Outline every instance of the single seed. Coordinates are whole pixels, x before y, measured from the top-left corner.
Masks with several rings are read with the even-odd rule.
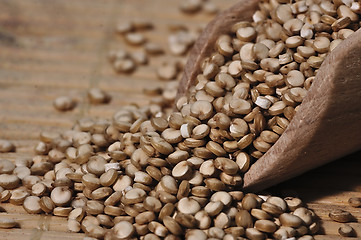
[[[13,173],[13,172],[15,168],[16,167],[14,163],[8,160],[0,160],[0,174],[9,174]]]
[[[179,71],[177,64],[173,62],[164,62],[157,70],[157,75],[160,79],[161,80],[170,80],[175,79]]]
[[[3,187],[5,189],[14,189],[19,185],[20,181],[20,180],[16,175],[10,174],[0,174],[0,187]]]
[[[115,60],[113,66],[116,72],[121,73],[130,73],[134,71],[136,67],[136,65],[133,59],[125,58],[127,59],[119,59]]]
[[[361,198],[353,197],[348,200],[349,205],[356,208],[361,207]]]
[[[182,12],[187,13],[194,13],[198,11],[202,8],[202,1],[200,0],[185,0],[187,1],[183,1],[180,5],[179,8]]]
[[[250,27],[243,27],[239,28],[236,32],[236,36],[242,41],[249,42],[253,40],[256,36],[256,30],[252,27],[248,26]]]
[[[177,179],[187,179],[191,178],[192,174],[192,170],[187,161],[182,161],[177,164],[177,166],[176,164],[172,170],[172,176]]]
[[[211,104],[207,101],[196,101],[196,102],[192,104],[190,111],[190,112],[192,116],[201,119],[199,120],[204,120],[210,118],[213,113],[213,108]]]
[[[262,232],[269,233],[274,233],[277,229],[278,228],[276,224],[270,220],[257,220],[255,223],[255,228],[260,231]]]
[[[192,199],[188,198],[183,198],[179,200],[178,205],[177,207],[180,212],[185,214],[189,214],[193,215],[198,212],[201,208],[198,202]]]
[[[77,221],[73,219],[68,219],[67,224],[68,230],[71,232],[79,232],[81,230],[81,226],[80,222]]]
[[[149,42],[144,45],[144,47],[146,52],[153,55],[158,55],[164,53],[164,51],[161,45],[157,44],[158,43]]]
[[[144,190],[137,188],[136,188],[129,190],[123,197],[122,203],[123,202],[125,204],[132,204],[142,202],[146,197],[146,192]]]
[[[47,188],[43,183],[40,182],[35,184],[32,187],[32,194],[36,196],[41,196],[46,192]]]
[[[252,228],[253,226],[253,221],[251,216],[247,210],[239,210],[235,217],[235,221],[238,227],[239,226],[245,228]]]
[[[64,217],[68,217],[68,216],[72,209],[72,207],[55,207],[53,210],[53,215],[55,216]]]
[[[254,208],[251,211],[251,215],[257,219],[262,220],[267,220],[272,219],[272,216],[270,215],[266,212],[260,209]]]
[[[266,202],[263,202],[261,206],[262,210],[263,210],[268,213],[272,215],[277,216],[281,215],[283,212],[283,211],[280,207],[270,203]]]
[[[257,97],[257,98],[255,102],[255,104],[264,109],[267,109],[271,106],[272,102],[268,99],[266,97],[261,96]]]
[[[272,197],[267,198],[266,202],[269,203],[270,203],[280,208],[285,212],[287,209],[287,205],[286,201],[279,197],[274,196],[270,196]]]
[[[98,88],[92,88],[87,92],[88,98],[88,100],[93,104],[99,104],[108,103],[111,99],[110,95],[109,95],[105,92]]]
[[[1,192],[0,195],[0,202],[5,202],[9,200],[12,194],[9,190],[5,190]]]
[[[159,152],[163,154],[168,155],[174,150],[171,144],[170,144],[162,138],[160,137],[152,137],[150,141],[151,145]]]
[[[75,100],[68,96],[62,96],[57,98],[56,98],[53,103],[54,108],[59,111],[67,111],[71,110],[75,107],[76,103]],[[1,143],[0,145],[1,147]]]
[[[237,163],[229,159],[223,157],[219,157],[214,160],[214,166],[218,169],[225,172],[226,173],[231,175],[236,174],[239,168],[238,167]]]
[[[281,223],[283,226],[294,227],[296,228],[301,226],[303,221],[302,220],[302,219],[295,215],[293,215],[288,213],[284,213],[280,215],[279,219]]]
[[[308,209],[303,207],[299,207],[293,211],[293,214],[297,216],[302,219],[304,223],[308,226],[312,224],[313,222],[314,213]]]
[[[295,211],[295,210],[303,205],[303,203],[301,199],[293,197],[286,197],[284,200],[286,201],[288,208],[291,211]]]
[[[350,212],[349,212],[342,210],[334,210],[329,213],[329,217],[334,221],[338,222],[345,223],[352,221],[354,219]]]
[[[113,228],[113,232],[116,238],[117,237],[119,239],[128,239],[133,235],[135,230],[133,225],[130,223],[126,221],[119,221]]]
[[[263,233],[259,231],[255,228],[247,228],[245,231],[245,233],[246,237],[252,240],[261,240],[266,239],[266,235]]]
[[[49,213],[52,212],[55,207],[55,205],[53,201],[52,201],[50,197],[45,196],[41,198],[39,204],[41,208],[45,213]]]
[[[72,195],[71,190],[70,191],[68,187],[57,187],[52,190],[50,195],[51,199],[56,206],[63,206],[69,203],[71,199]]]
[[[338,232],[341,235],[339,236],[346,237],[353,237],[355,235],[355,231],[354,230],[350,225],[344,224],[343,225],[339,227]]]
[[[0,228],[7,229],[13,228],[17,226],[18,224],[14,219],[3,217],[1,217],[0,220]]]
[[[249,194],[246,194],[242,200],[242,208],[248,211],[249,211],[254,208],[257,208],[259,204],[256,198]]]
[[[82,208],[75,208],[69,213],[68,218],[69,219],[73,219],[79,222],[81,222],[81,221],[83,218],[85,214],[85,210]]]
[[[142,35],[144,34],[138,33],[134,33],[130,32],[132,33],[127,33],[125,34],[125,38],[126,42],[132,45],[140,45],[146,42],[146,40],[144,36]]]
[[[24,200],[30,195],[26,190],[21,188],[16,188],[18,189],[13,190],[10,197],[9,202],[15,205],[19,205],[23,204]]]

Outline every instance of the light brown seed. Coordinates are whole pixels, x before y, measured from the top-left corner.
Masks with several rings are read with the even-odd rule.
[[[71,232],[79,232],[81,229],[81,224],[77,221],[73,219],[68,219],[67,224],[68,230]]]
[[[349,205],[356,208],[361,207],[361,198],[355,197],[353,197],[348,200]]]
[[[85,208],[84,208],[87,214],[90,215],[95,215],[100,214],[104,212],[104,205],[99,201],[94,200],[91,200],[87,201]]]
[[[114,65],[113,63],[113,68],[114,68],[116,72],[121,73],[130,73],[134,71],[136,67],[135,63],[133,59],[125,58],[127,59],[119,59],[115,60]]]
[[[93,104],[99,104],[108,103],[111,99],[110,95],[109,95],[105,92],[102,90],[98,88],[92,88],[87,92],[88,100]]]
[[[161,223],[154,221],[153,221],[148,224],[148,229],[156,235],[160,237],[165,237],[168,233],[168,229],[161,224]]]
[[[191,105],[191,109],[190,110],[191,116],[195,117],[201,120],[204,120],[210,118],[213,113],[213,108],[211,104],[207,101],[197,101]]]
[[[280,207],[270,203],[266,202],[263,202],[261,206],[262,210],[263,210],[268,213],[272,215],[277,216],[281,215],[283,212],[283,211]]]
[[[2,159],[4,160],[0,160],[0,174],[12,174],[14,169],[16,168],[14,167],[16,167],[14,163],[8,160]]]
[[[172,176],[177,179],[187,179],[191,178],[192,174],[192,170],[187,161],[182,161],[177,164],[176,164],[172,170]]]
[[[294,197],[287,197],[283,199],[286,201],[288,208],[290,211],[294,211],[298,208],[300,208],[303,204],[302,200],[298,198]]]
[[[269,197],[268,197],[266,201],[268,203],[270,203],[274,205],[279,207],[280,208],[285,212],[287,209],[287,205],[286,201],[279,197],[273,196]]]
[[[143,34],[142,34],[138,32],[130,32],[125,34],[125,38],[126,42],[132,45],[140,45],[146,42],[146,40]]]
[[[5,217],[1,217],[0,220],[0,228],[7,229],[13,228],[17,226],[18,224],[14,219]]]
[[[276,224],[270,220],[257,220],[255,223],[255,228],[260,231],[262,232],[269,233],[274,233],[277,229],[278,228]]]
[[[41,208],[45,213],[48,213],[52,212],[55,207],[55,204],[53,202],[50,197],[45,196],[41,198],[39,204]]]
[[[210,200],[214,202],[215,202],[219,201],[223,203],[224,206],[229,207],[231,205],[232,201],[232,197],[228,192],[222,191],[218,191],[220,192],[217,192],[212,195]]]
[[[263,233],[259,231],[255,228],[247,228],[245,231],[245,236],[250,239],[253,240],[262,240],[266,238],[266,235]]]
[[[194,215],[194,214],[198,212],[201,208],[198,202],[193,199],[189,198],[181,198],[178,203],[177,208],[181,213]]]
[[[320,53],[325,53],[329,51],[330,44],[330,40],[326,37],[325,37],[319,36],[321,37],[316,37],[314,41],[312,46],[314,50]]]
[[[247,210],[239,210],[235,217],[235,221],[238,227],[239,226],[245,228],[252,228],[253,226],[253,222],[252,218],[250,214]]]
[[[334,210],[329,213],[329,217],[334,221],[338,222],[345,223],[352,221],[354,218],[351,214],[350,212],[342,210]]]
[[[56,206],[63,206],[70,202],[72,195],[72,194],[68,187],[57,187],[52,190],[50,195],[51,199]]]
[[[117,237],[119,239],[125,239],[129,238],[133,235],[135,230],[133,225],[130,223],[126,221],[119,221],[113,228],[113,232],[116,238]]]
[[[339,236],[346,237],[353,237],[355,235],[355,231],[354,230],[350,225],[344,224],[339,227],[338,232],[341,235]]]
[[[232,175],[237,173],[239,168],[238,167],[237,163],[227,158],[221,157],[219,157],[214,160],[214,164],[215,168],[216,168],[228,174]]]
[[[248,125],[243,119],[239,118],[234,118],[236,119],[233,119],[231,124],[229,127],[229,132],[232,137],[236,139],[242,137],[243,137],[249,132],[249,128]]]
[[[163,219],[164,226],[173,234],[177,235],[181,235],[183,234],[183,230],[181,226],[177,223],[177,221],[169,216],[165,216]]]
[[[61,217],[68,217],[68,216],[72,209],[72,207],[55,207],[53,210],[53,215]]]
[[[12,189],[16,188],[19,184],[20,183],[20,179],[15,175],[11,174],[0,174],[0,187],[3,187],[5,189]]]
[[[161,186],[165,189],[164,190],[172,194],[176,194],[178,190],[178,185],[176,181],[172,176],[166,175],[167,176],[163,176],[160,182]]]
[[[151,145],[159,152],[162,154],[169,155],[174,150],[171,144],[170,144],[162,138],[160,137],[152,137],[150,141]]]
[[[176,63],[174,62],[164,62],[157,70],[157,76],[158,76],[160,80],[170,80],[175,79],[179,71],[179,70]]]
[[[197,229],[192,229],[188,231],[187,230],[185,237],[188,240],[204,240],[208,239],[207,236],[207,235],[204,231]]]
[[[251,211],[251,215],[257,219],[262,220],[267,220],[272,219],[272,216],[270,215],[266,212],[260,209],[254,208]]]
[[[128,205],[129,204],[133,204],[141,202],[146,198],[146,192],[143,190],[138,188],[134,188],[130,190],[123,196],[122,201],[123,203]]]
[[[293,214],[297,216],[302,219],[304,223],[308,226],[312,224],[313,222],[314,213],[308,209],[303,207],[299,207],[293,211]]]
[[[249,26],[247,27],[242,27],[238,29],[237,28],[236,34],[237,38],[241,40],[241,41],[248,42],[252,41],[256,36],[256,31],[253,27]]]
[[[57,98],[53,101],[53,105],[56,110],[61,111],[67,111],[71,110],[75,107],[76,103],[75,100],[68,96],[62,96]]]
[[[256,198],[253,196],[249,194],[246,194],[242,200],[242,208],[248,211],[249,211],[254,208],[256,208],[260,205],[259,204]]]
[[[230,63],[228,67],[228,71],[227,72],[233,77],[239,77],[241,74],[243,69],[242,64],[243,63],[239,60],[235,60]],[[233,49],[232,52],[233,54]]]
[[[281,223],[283,226],[294,227],[296,228],[301,226],[303,221],[302,220],[302,219],[295,215],[294,215],[287,213],[282,213],[279,218]]]
[[[9,202],[15,205],[22,205],[25,199],[30,195],[26,189],[20,188],[16,188],[18,189],[13,190],[10,197]]]
[[[40,202],[40,198],[35,196],[27,196],[24,201],[23,206],[25,210],[26,211],[31,214],[33,214],[40,213],[41,211]]]
[[[83,218],[85,214],[85,210],[84,209],[79,207],[80,208],[75,208],[69,213],[68,217],[69,219],[73,219],[79,222],[81,222],[81,221]]]

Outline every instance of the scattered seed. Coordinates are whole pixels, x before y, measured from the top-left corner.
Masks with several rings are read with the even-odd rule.
[[[355,231],[354,230],[350,225],[344,224],[343,225],[339,227],[338,232],[341,235],[339,236],[346,237],[353,237],[355,235]]]
[[[17,226],[18,224],[14,219],[2,217],[0,219],[0,228],[7,229],[13,228]]]
[[[59,111],[68,111],[73,109],[76,105],[76,103],[71,97],[67,96],[62,96],[57,98],[56,98],[53,103],[53,106]]]
[[[105,92],[100,89],[96,88],[93,88],[88,91],[88,97],[89,101],[93,104],[97,104],[108,103],[110,101],[111,97]]]
[[[353,197],[348,200],[349,205],[356,208],[361,207],[361,198]]]
[[[353,220],[353,217],[350,212],[349,212],[342,210],[334,210],[329,213],[329,217],[334,221],[338,222],[345,223],[349,222]]]

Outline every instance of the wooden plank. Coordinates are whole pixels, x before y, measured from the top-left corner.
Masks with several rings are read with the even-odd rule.
[[[170,24],[178,23],[186,25],[190,30],[196,31],[213,17],[203,13],[192,15],[182,14],[178,8],[181,1],[153,0],[109,0],[105,2],[101,0],[74,0],[70,1],[54,0],[50,3],[46,0],[0,0],[0,66],[0,138],[12,139],[17,147],[17,153],[0,154],[0,159],[15,159],[33,156],[33,148],[38,140],[39,133],[44,130],[60,131],[69,130],[76,120],[82,117],[110,117],[120,107],[133,102],[144,106],[152,98],[142,94],[143,88],[148,85],[164,86],[166,82],[157,80],[155,72],[162,62],[176,59],[181,61],[182,57],[170,56],[167,45],[168,37],[171,33],[168,29]],[[337,230],[340,224],[330,220],[328,216],[329,211],[340,208],[351,212],[359,222],[349,223],[361,237],[361,215],[359,210],[348,206],[347,201],[349,197],[361,196],[360,162],[358,153],[289,181],[268,190],[273,194],[281,195],[290,189],[298,194],[320,218],[324,235],[319,235],[314,238],[327,240],[340,239]],[[143,48],[126,46],[123,38],[113,32],[117,23],[131,20],[136,18],[148,19],[155,25],[154,30],[143,32],[149,42],[155,42],[164,46],[167,55],[152,57],[148,66],[141,66],[132,75],[116,74],[107,60],[107,52],[111,49],[126,48],[130,51],[139,51]],[[82,239],[84,234],[67,232],[65,218],[42,215],[28,215],[22,207],[9,204],[1,204],[9,213],[0,215],[14,218],[19,221],[22,229],[0,230],[0,239]],[[113,98],[109,105],[88,105],[86,98],[86,91],[95,85],[109,92]],[[71,95],[79,101],[79,105],[72,111],[64,113],[57,112],[52,106],[52,100],[61,95]],[[219,6],[225,8],[237,1],[212,0]]]

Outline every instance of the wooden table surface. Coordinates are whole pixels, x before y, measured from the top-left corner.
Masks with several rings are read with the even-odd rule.
[[[123,39],[113,32],[117,23],[137,18],[148,19],[154,24],[155,28],[144,33],[149,41],[166,46],[169,34],[168,25],[174,23],[182,23],[194,30],[204,26],[213,17],[203,12],[193,15],[185,15],[177,9],[181,1],[157,0],[74,0],[70,1],[60,0],[0,0],[0,139],[8,139],[15,143],[17,148],[16,153],[0,154],[0,159],[11,159],[34,156],[33,147],[37,142],[40,131],[48,130],[61,132],[70,128],[77,119],[87,116],[109,118],[121,106],[132,103],[144,105],[151,99],[142,93],[144,86],[161,86],[166,83],[158,80],[155,71],[162,61],[172,58],[167,49],[167,54],[151,58],[149,65],[141,67],[131,75],[116,75],[105,57],[110,49],[123,48],[125,45]],[[297,193],[319,217],[322,225],[321,233],[327,235],[318,235],[315,239],[341,239],[336,231],[341,224],[331,221],[327,215],[331,209],[344,209],[351,212],[357,220],[351,223],[359,237],[349,239],[361,239],[361,210],[348,206],[347,202],[350,197],[361,197],[361,152],[359,152],[267,190],[274,194]],[[22,207],[9,204],[1,204],[8,212],[0,215],[15,218],[20,224],[21,228],[0,231],[0,239],[82,239],[84,234],[67,233],[66,219],[52,216],[27,214]],[[109,105],[89,105],[86,101],[86,91],[91,87],[98,87],[109,92],[113,98]],[[78,105],[72,112],[57,112],[52,105],[52,101],[60,95],[69,95],[78,99]],[[211,0],[222,9],[236,2],[235,0]]]

